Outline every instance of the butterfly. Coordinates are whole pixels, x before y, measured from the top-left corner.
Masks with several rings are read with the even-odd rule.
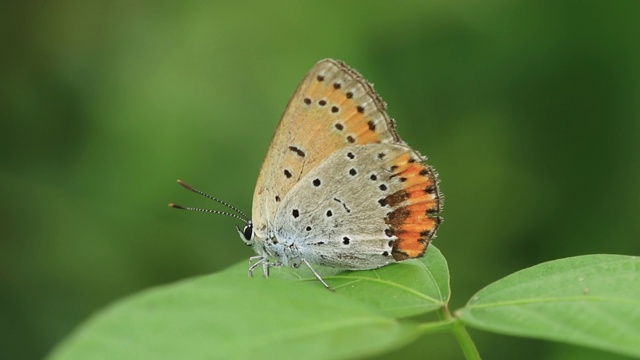
[[[186,188],[219,202],[240,214],[169,204],[175,208],[220,213],[238,218],[245,222],[244,228],[237,228],[241,239],[258,253],[250,259],[249,275],[260,265],[267,278],[271,266],[291,266],[295,268],[305,265],[325,287],[331,288],[313,267],[319,265],[348,270],[361,270],[378,268],[392,263],[423,256],[442,221],[441,212],[443,200],[436,171],[425,163],[426,159],[402,141],[395,129],[395,122],[387,115],[386,105],[366,80],[357,72],[341,61],[326,59],[318,62],[304,78],[288,103],[271,143],[259,175],[253,197],[252,220],[235,207],[179,181]]]

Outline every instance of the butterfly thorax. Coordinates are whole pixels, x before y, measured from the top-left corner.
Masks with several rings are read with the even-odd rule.
[[[275,235],[273,231],[269,230],[264,233],[259,234],[255,233],[252,241],[252,245],[257,254],[262,257],[275,260],[275,264],[280,265],[297,267],[300,265],[302,258],[299,250],[294,241],[280,241]]]

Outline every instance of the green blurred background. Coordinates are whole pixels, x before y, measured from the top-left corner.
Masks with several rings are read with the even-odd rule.
[[[214,272],[253,255],[236,236],[234,219],[170,210],[168,201],[212,208],[213,204],[177,186],[174,180],[181,178],[250,212],[254,182],[283,108],[302,77],[315,62],[327,56],[345,60],[370,80],[387,103],[405,141],[426,155],[439,172],[445,197],[445,220],[436,243],[449,261],[453,290],[452,309],[462,306],[471,295],[485,285],[515,271],[548,260],[589,253],[640,254],[640,3],[636,1],[594,2],[450,1],[387,3],[357,2],[241,2],[63,1],[4,2],[0,7],[1,38],[4,44],[0,64],[1,229],[0,254],[0,356],[4,359],[39,359],[86,317],[117,299],[156,285]],[[507,337],[470,330],[486,359],[594,359],[614,357],[597,351],[539,341]],[[451,335],[425,339],[393,355],[420,358],[458,359],[462,357]]]

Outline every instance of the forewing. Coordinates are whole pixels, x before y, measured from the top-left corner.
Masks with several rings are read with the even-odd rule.
[[[362,144],[389,143],[401,143],[392,121],[385,112],[385,104],[375,92],[372,86],[355,71],[340,61],[326,59],[317,63],[305,77],[290,100],[275,133],[260,172],[254,193],[252,214],[255,231],[259,238],[265,238],[268,226],[272,221],[283,199],[295,184],[335,152],[349,146]]]

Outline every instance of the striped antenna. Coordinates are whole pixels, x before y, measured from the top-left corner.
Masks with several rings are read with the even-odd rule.
[[[239,214],[239,215],[224,211],[206,209],[190,207],[170,203],[169,206],[170,207],[183,210],[197,211],[210,213],[219,214],[239,219],[246,223],[250,221],[248,217],[245,213],[233,206],[221,200],[199,190],[185,183],[181,180],[177,180],[178,184],[191,191],[208,198],[221,204],[233,210]]]

